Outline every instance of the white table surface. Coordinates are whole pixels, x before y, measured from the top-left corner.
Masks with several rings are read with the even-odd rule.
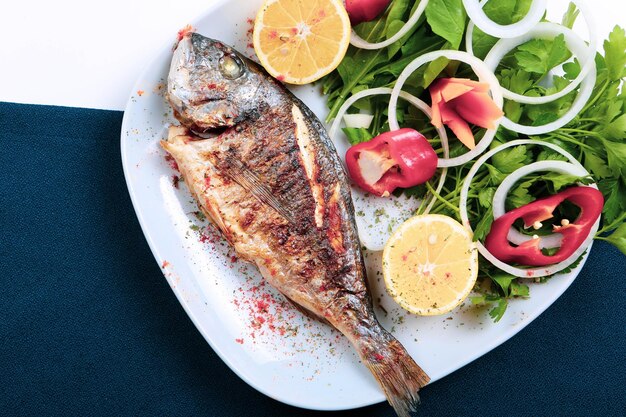
[[[209,7],[216,0],[110,0],[99,2],[72,0],[14,0],[4,2],[0,16],[0,101],[120,110],[124,108],[136,78],[162,47],[173,42],[177,31]],[[626,28],[626,0],[587,0],[596,21],[599,36],[604,39],[616,23]]]

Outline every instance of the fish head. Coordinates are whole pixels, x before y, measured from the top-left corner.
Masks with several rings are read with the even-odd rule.
[[[257,65],[224,43],[203,36],[194,32],[188,32],[182,36],[175,48],[168,77],[168,99],[174,110],[174,114],[182,124],[194,131],[201,133],[214,129],[234,126],[258,110],[258,103],[255,96],[264,80]]]

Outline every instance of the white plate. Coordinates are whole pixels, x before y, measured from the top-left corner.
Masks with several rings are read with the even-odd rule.
[[[263,283],[256,269],[236,259],[232,251],[213,228],[193,214],[197,208],[183,182],[176,188],[172,177],[178,173],[171,168],[158,141],[165,137],[168,124],[175,123],[164,97],[165,83],[175,36],[139,78],[126,108],[122,128],[121,143],[124,172],[133,204],[147,240],[172,289],[195,325],[219,356],[244,380],[261,392],[279,401],[299,407],[322,410],[350,409],[380,402],[385,398],[371,374],[359,361],[348,342],[335,330],[301,315],[283,297]],[[380,259],[377,253],[370,252],[365,255],[378,318],[404,345],[435,382],[506,341],[537,317],[567,289],[578,273],[579,269],[541,285],[531,285],[531,299],[512,302],[503,319],[494,325],[485,310],[467,305],[447,315],[436,317],[416,317],[405,312],[386,295],[377,269]],[[261,0],[221,1],[192,24],[201,34],[219,39],[245,53],[251,54],[249,29]],[[326,114],[325,101],[314,86],[295,88],[295,93],[323,120]]]

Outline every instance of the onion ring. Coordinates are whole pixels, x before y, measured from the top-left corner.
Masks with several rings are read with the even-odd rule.
[[[374,50],[386,47],[396,42],[409,32],[417,23],[426,8],[428,4],[429,0],[421,0],[420,3],[415,11],[399,31],[389,38],[387,40],[376,43],[371,43],[361,38],[353,29],[350,38],[350,44],[361,49]]]
[[[477,74],[480,81],[488,83],[494,103],[502,110],[503,98],[500,86],[497,79],[491,70],[489,70],[483,62],[467,52],[451,50],[441,50],[427,53],[420,56],[407,65],[400,75],[395,84],[391,98],[389,103],[388,114],[390,129],[395,130],[399,129],[396,109],[398,97],[403,85],[411,74],[421,66],[440,57],[444,57],[453,60],[463,62],[471,66],[473,71]],[[495,121],[495,125],[494,129],[487,129],[484,135],[475,148],[460,156],[453,158],[439,158],[438,167],[444,168],[462,165],[480,154],[486,150],[492,141],[499,126],[499,121]]]
[[[549,160],[532,163],[522,167],[514,171],[506,177],[496,190],[492,200],[492,205],[494,220],[505,214],[505,200],[507,195],[516,182],[528,174],[540,171],[550,171],[582,177],[588,175],[588,172],[579,164],[570,163],[561,161]],[[540,248],[555,248],[561,246],[562,235],[559,233],[553,233],[548,235],[540,236]],[[516,228],[511,228],[507,236],[509,241],[514,244],[519,245],[532,239],[532,237],[519,232]]]
[[[519,36],[527,32],[539,23],[545,13],[547,6],[547,0],[536,0],[532,1],[530,8],[525,16],[518,22],[506,25],[500,25],[489,18],[482,9],[484,3],[480,4],[478,0],[463,0],[463,4],[466,11],[472,22],[485,33],[498,38],[511,38]]]
[[[525,96],[511,91],[502,87],[503,96],[508,99],[513,100],[519,103],[534,104],[544,104],[555,100],[564,96],[572,91],[581,84],[595,65],[595,43],[587,46],[581,38],[573,31],[563,26],[547,22],[542,22],[526,34],[515,38],[499,40],[493,47],[484,59],[485,63],[493,72],[506,54],[518,46],[533,39],[550,39],[560,34],[564,35],[566,44],[578,59],[582,66],[579,74],[562,90],[546,96],[534,97]]]
[[[515,267],[501,261],[491,254],[480,241],[476,242],[478,250],[484,258],[498,268],[514,276],[522,278],[534,278],[552,275],[561,271],[570,266],[591,246],[594,237],[599,227],[600,221],[600,217],[591,228],[589,235],[570,257],[559,263],[539,268],[532,268],[526,269]],[[460,194],[460,216],[463,224],[471,231],[472,230],[467,211],[467,202],[470,185],[479,168],[491,157],[502,150],[513,146],[524,145],[538,145],[545,146],[558,152],[570,159],[574,159],[572,155],[556,145],[542,141],[530,140],[514,140],[501,145],[491,150],[480,157],[470,169],[463,183]],[[597,188],[596,184],[591,186]]]
[[[334,139],[337,133],[343,116],[348,109],[358,100],[365,97],[375,95],[394,95],[396,91],[389,88],[379,87],[358,92],[349,98],[339,109],[329,131],[330,138]],[[427,117],[432,118],[432,111],[430,107],[420,99],[404,91],[399,91],[395,101],[397,102],[398,96],[404,99],[422,111]],[[444,127],[436,128],[440,138],[445,158],[449,157],[449,149],[447,133]],[[447,173],[447,168],[444,168],[440,175],[436,189],[436,193],[440,193],[443,188]],[[425,210],[424,214],[428,213],[436,201],[436,196],[433,195]],[[342,147],[338,151],[340,155],[344,155],[348,148]],[[339,144],[335,142],[335,146],[339,148]]]
[[[596,69],[594,64],[589,72],[584,78],[577,96],[569,110],[563,115],[555,121],[539,126],[533,126],[523,125],[514,122],[505,116],[503,116],[500,123],[509,130],[528,135],[536,135],[545,134],[564,126],[576,117],[578,113],[582,110],[592,94],[596,79]],[[554,35],[561,33],[570,33],[574,36],[569,37],[568,43],[577,55],[582,55],[586,47],[582,41],[569,29],[550,23],[539,23],[532,33],[537,33],[538,29],[543,34],[551,33]],[[495,68],[497,64],[495,57],[495,51],[500,52],[494,47],[485,61],[490,68]],[[566,35],[566,40],[568,39],[568,35]],[[575,35],[576,40],[573,40]]]

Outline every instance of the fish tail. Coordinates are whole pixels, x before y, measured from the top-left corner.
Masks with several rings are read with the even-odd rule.
[[[372,373],[383,390],[389,402],[399,417],[410,417],[409,412],[415,412],[420,402],[418,391],[430,381],[430,377],[417,364],[403,347],[400,342],[387,333],[388,338],[381,344],[378,340],[374,343],[362,342],[360,351],[364,362]]]

